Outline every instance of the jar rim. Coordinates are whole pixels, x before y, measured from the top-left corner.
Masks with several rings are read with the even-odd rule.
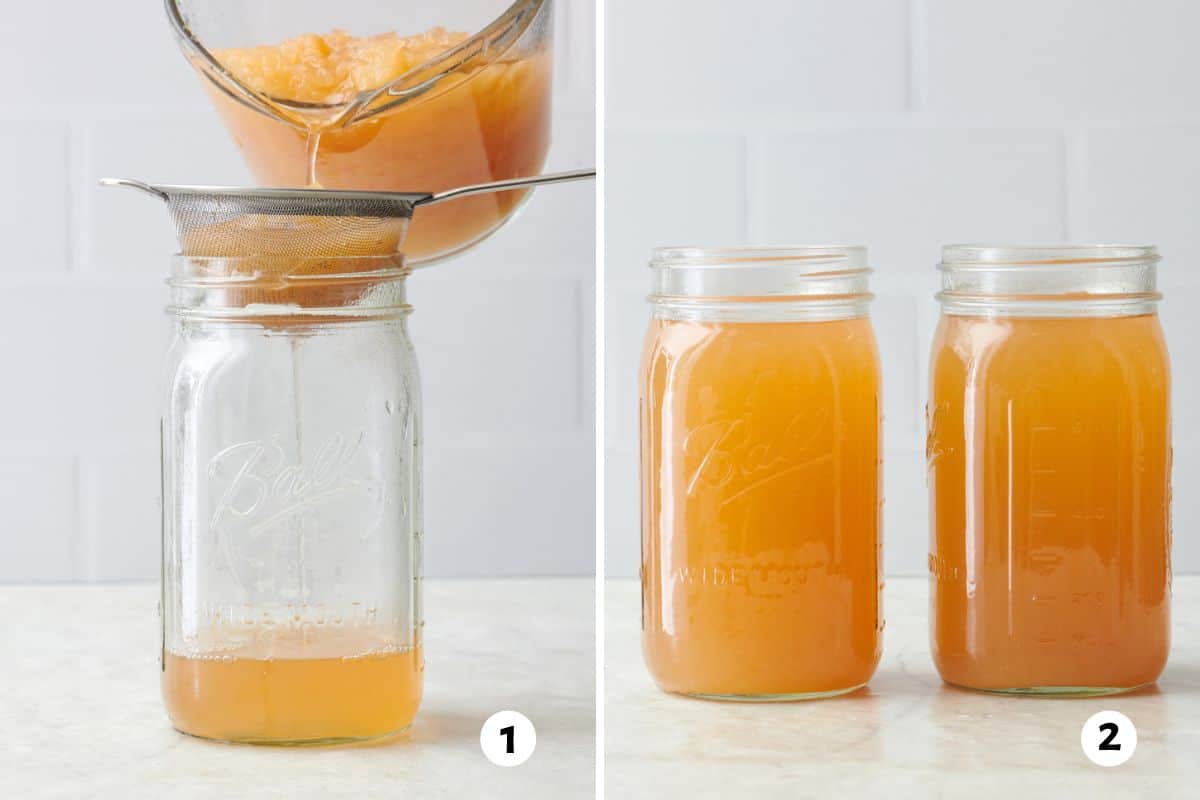
[[[868,268],[868,253],[866,245],[825,244],[821,245],[749,245],[712,247],[690,246],[669,246],[653,248],[649,265],[651,269],[691,268],[702,267],[721,268],[785,266],[793,267],[809,265],[815,269],[824,266],[840,266],[846,269]]]
[[[273,285],[283,281],[312,284],[346,282],[357,283],[366,280],[402,280],[411,274],[411,268],[401,254],[299,257],[272,255],[222,256],[195,256],[176,253],[172,258],[172,271],[167,283],[172,286],[267,283]]]
[[[260,255],[252,256],[193,256],[177,254],[172,260],[172,272],[167,281],[170,298],[168,308],[174,315],[206,318],[310,316],[357,318],[374,315],[404,313],[408,308],[405,285],[411,271],[400,254],[293,258],[289,256]]]
[[[723,318],[731,320],[836,319],[863,315],[870,297],[867,247],[859,245],[809,245],[801,246],[667,247],[654,248],[651,261],[652,287],[650,298],[658,315],[693,314],[703,305],[702,314],[711,316],[718,307]]]
[[[991,314],[1011,316],[1117,316],[1151,313],[1161,296],[1156,290],[1156,270],[1160,257],[1154,245],[1072,244],[1019,245],[958,244],[944,246],[940,267],[942,290],[937,296],[944,312],[954,314]]]
[[[995,268],[1004,266],[1034,268],[1042,267],[1053,268],[1074,264],[1099,267],[1107,265],[1124,266],[1136,263],[1157,264],[1161,259],[1156,246],[1113,243],[1083,243],[1021,244],[961,243],[945,245],[942,249],[941,269],[969,269],[973,267]]]

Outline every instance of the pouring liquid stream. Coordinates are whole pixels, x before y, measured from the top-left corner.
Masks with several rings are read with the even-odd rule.
[[[306,134],[305,152],[306,164],[306,188],[312,188],[317,189],[321,188],[317,178],[317,160],[320,146],[321,130],[310,128]]]

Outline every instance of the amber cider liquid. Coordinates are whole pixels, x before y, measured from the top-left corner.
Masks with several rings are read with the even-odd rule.
[[[1153,315],[1106,318],[992,318],[944,315],[933,344],[927,451],[931,513],[931,636],[934,661],[946,682],[976,689],[1039,692],[1100,692],[1132,688],[1154,681],[1165,665],[1169,644],[1170,550],[1170,466],[1169,367],[1158,319]]]
[[[403,730],[411,724],[421,700],[423,679],[421,648],[383,645],[365,639],[360,643],[350,642],[343,636],[322,639],[297,635],[268,637],[229,652],[199,655],[178,655],[169,651],[163,653],[162,690],[170,719],[176,728],[193,736],[226,741],[269,743],[314,743],[372,739]]]
[[[667,691],[736,699],[764,699],[827,695],[865,685],[880,660],[883,619],[881,605],[880,377],[876,345],[868,318],[816,322],[743,322],[653,321],[646,339],[641,381],[643,550],[643,654],[654,680]]]

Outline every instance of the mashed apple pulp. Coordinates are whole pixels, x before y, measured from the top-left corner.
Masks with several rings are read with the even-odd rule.
[[[425,92],[404,98],[384,94],[363,104],[365,96],[469,39],[467,35],[436,28],[420,35],[405,37],[392,33],[358,38],[340,30],[325,35],[307,34],[278,44],[215,51],[214,56],[243,85],[266,96],[277,116],[268,116],[216,90],[213,100],[257,180],[266,185],[390,191],[437,191],[472,184],[536,174],[540,171],[550,142],[550,57],[544,52],[517,55],[486,63],[473,60],[441,77]],[[419,210],[403,245],[408,258],[418,261],[450,254],[480,240],[507,218],[524,196],[525,190],[469,197]]]

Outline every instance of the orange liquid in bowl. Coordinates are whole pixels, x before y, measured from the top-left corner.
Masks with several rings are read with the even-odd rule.
[[[998,319],[944,315],[933,346],[928,444],[931,521],[932,650],[940,674],[949,683],[980,689],[1030,691],[1098,691],[1129,688],[1155,681],[1165,664],[1169,645],[1170,545],[1170,474],[1169,367],[1158,319],[1152,315],[1112,318]]]
[[[260,113],[213,87],[209,94],[256,178],[262,185],[298,187],[316,185],[332,189],[435,192],[471,184],[534,175],[541,171],[550,142],[551,62],[548,52],[537,52],[464,68],[441,78],[430,91],[346,125],[334,119],[305,118],[279,108],[294,124]],[[310,34],[275,45],[217,51],[213,55],[244,85],[275,98],[342,107],[361,93],[375,90],[465,40],[468,36],[437,29],[417,36],[354,37],[338,31],[322,36]],[[496,228],[514,211],[528,190],[472,196],[417,210],[403,247],[412,261],[444,256],[471,245]],[[373,102],[372,110],[392,101],[387,97]]]
[[[725,697],[762,698],[840,693],[867,683],[881,654],[880,379],[876,347],[869,320],[864,318],[824,322],[752,323],[651,322],[642,370],[643,645],[646,662],[656,682],[667,691]]]

